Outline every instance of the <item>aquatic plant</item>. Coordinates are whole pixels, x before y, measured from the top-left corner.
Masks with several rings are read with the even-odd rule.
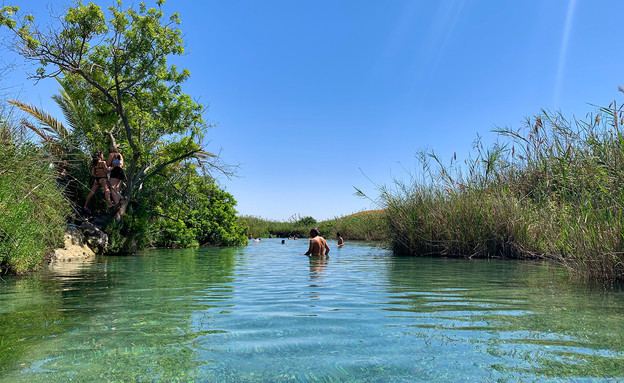
[[[421,167],[417,175],[411,174],[408,181],[396,180],[392,187],[380,187],[382,204],[387,210],[394,252],[403,255],[446,255],[472,257],[548,258],[561,262],[575,275],[589,280],[609,283],[624,280],[623,231],[624,192],[621,187],[624,177],[624,137],[622,133],[622,110],[613,103],[609,107],[600,109],[585,120],[567,119],[562,114],[544,111],[527,120],[520,129],[497,129],[498,140],[487,148],[478,139],[473,154],[462,163],[453,158],[446,166],[434,152],[420,152],[418,157]]]

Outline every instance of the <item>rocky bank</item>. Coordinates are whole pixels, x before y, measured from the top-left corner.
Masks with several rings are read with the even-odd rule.
[[[63,248],[56,249],[50,259],[50,263],[61,262],[69,262],[88,259],[93,257],[97,254],[104,254],[108,248],[108,237],[98,226],[86,221],[79,225],[71,224],[66,229]]]

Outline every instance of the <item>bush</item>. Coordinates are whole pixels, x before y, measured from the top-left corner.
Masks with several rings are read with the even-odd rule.
[[[182,176],[177,179],[178,183],[168,182],[172,180],[164,176],[148,185],[140,201],[132,203],[128,212],[121,222],[110,221],[106,230],[111,240],[111,252],[125,253],[148,247],[238,246],[247,243],[245,228],[238,223],[235,207],[236,203],[232,195],[224,191],[209,176],[200,176],[192,173],[189,177]]]

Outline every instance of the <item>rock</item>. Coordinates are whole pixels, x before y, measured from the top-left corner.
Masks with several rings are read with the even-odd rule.
[[[56,249],[51,258],[51,262],[69,262],[77,260],[82,260],[91,258],[96,255],[87,245],[83,234],[76,226],[68,226],[66,230],[64,241],[64,247],[60,249]]]
[[[80,229],[84,235],[86,239],[86,243],[94,252],[98,254],[102,254],[106,252],[108,248],[108,235],[99,228],[93,224],[87,221],[81,224]]]

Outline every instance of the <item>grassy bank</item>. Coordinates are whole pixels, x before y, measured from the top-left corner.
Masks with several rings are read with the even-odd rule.
[[[342,236],[345,240],[388,241],[388,227],[386,219],[386,213],[382,210],[369,210],[342,217],[324,221],[319,223],[318,227],[321,233],[327,233],[327,237],[333,238],[338,231]]]
[[[543,112],[532,118],[519,130],[498,130],[499,141],[488,148],[477,142],[473,155],[463,163],[453,159],[449,165],[444,165],[435,154],[423,152],[419,156],[422,169],[407,182],[397,180],[393,186],[382,188],[382,200],[388,213],[392,245],[396,254],[411,255],[444,255],[474,257],[548,258],[561,262],[576,276],[593,281],[608,283],[624,280],[624,190],[624,141],[621,110],[612,106],[600,110],[583,121],[568,120],[561,115]]]
[[[69,211],[69,204],[57,186],[57,179],[54,168],[44,161],[45,153],[29,144],[17,144],[10,130],[6,127],[0,127],[0,269],[5,272],[21,273],[36,267],[47,253],[62,245],[66,222],[65,218]]]
[[[287,222],[273,221],[257,217],[249,216],[239,216],[240,222],[246,226],[249,234],[254,237],[261,237],[265,238],[270,235],[280,237],[297,236],[303,238],[308,238],[310,228],[317,227],[323,236],[327,238],[334,238],[338,231],[345,240],[357,240],[384,241],[388,239],[388,226],[385,217],[385,213],[381,210],[374,210],[372,211],[366,211],[346,216],[324,221],[318,222],[312,217],[305,217],[292,222]]]

